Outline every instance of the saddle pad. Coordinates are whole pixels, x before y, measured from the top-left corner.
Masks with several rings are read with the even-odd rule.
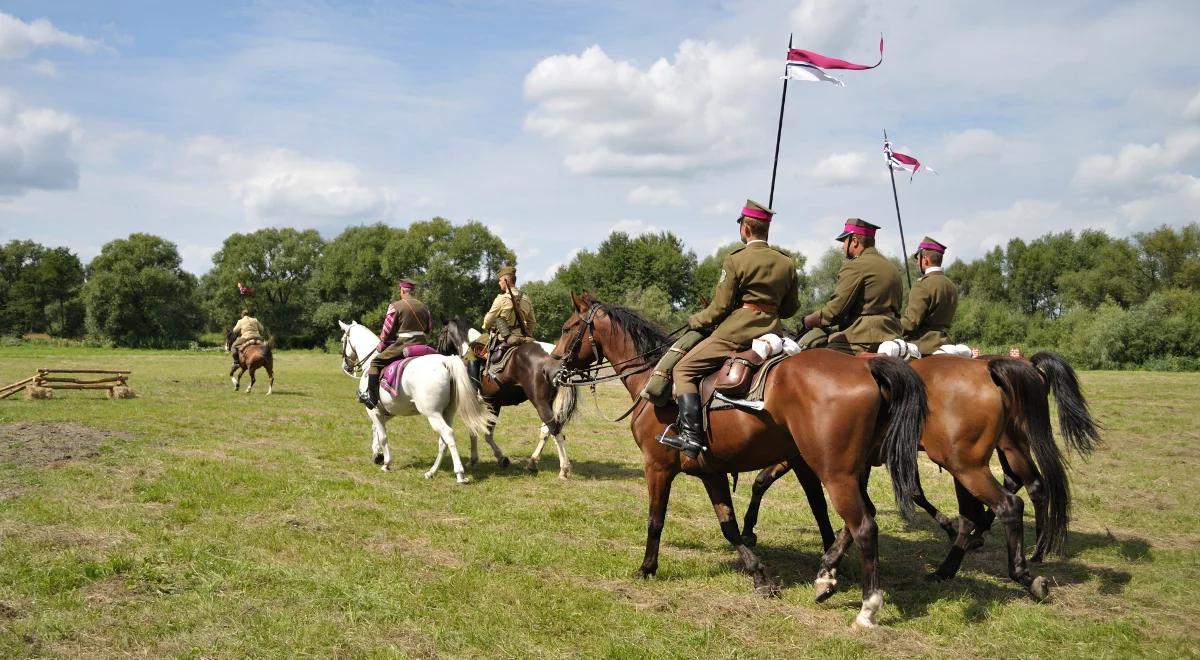
[[[380,384],[391,396],[395,397],[400,392],[400,384],[403,373],[407,365],[414,360],[429,354],[424,354],[405,358],[386,365],[381,373]]]
[[[438,353],[437,349],[431,346],[424,344],[414,344],[404,348],[404,358],[414,358]]]
[[[762,401],[765,395],[766,377],[775,366],[786,358],[792,356],[785,352],[770,358],[763,363],[754,374],[748,394],[741,400],[752,401]],[[708,410],[719,410],[736,407],[734,405],[713,396],[708,405]]]

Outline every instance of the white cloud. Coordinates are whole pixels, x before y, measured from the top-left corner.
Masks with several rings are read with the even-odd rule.
[[[377,220],[388,213],[393,205],[386,191],[364,184],[356,167],[345,161],[312,159],[287,149],[244,150],[217,138],[203,137],[193,140],[188,149],[190,155],[204,161],[215,163],[230,185],[231,192],[241,204],[249,220],[259,224],[319,224],[330,221]]]
[[[0,195],[19,195],[30,189],[56,190],[77,188],[79,179],[79,168],[71,153],[81,134],[76,121],[72,116],[51,109],[22,107],[6,90],[0,89]]]
[[[626,199],[631,203],[652,206],[663,206],[684,207],[685,203],[678,189],[672,188],[656,188],[646,185],[641,185],[631,190]]]
[[[83,52],[93,52],[103,47],[103,42],[61,31],[45,19],[38,19],[28,23],[4,12],[0,12],[0,61],[21,59],[38,49],[52,47],[62,47]]]
[[[1183,114],[1185,119],[1194,120],[1200,120],[1200,92],[1198,92],[1187,105]]]
[[[814,50],[843,48],[859,30],[866,17],[868,8],[865,0],[802,0],[791,12],[789,17],[795,36],[794,47]],[[832,52],[827,54],[834,56],[846,57]]]
[[[1001,155],[1005,152],[1005,141],[993,131],[985,129],[972,128],[948,136],[945,141],[946,160],[951,162],[978,158],[993,157]]]
[[[873,168],[864,154],[855,152],[834,153],[817,162],[810,171],[810,176],[817,184],[830,186],[853,185],[874,179],[880,170],[886,172],[886,164],[881,156],[877,169]]]
[[[558,269],[563,266],[569,263],[582,251],[581,248],[572,248],[566,255],[565,259],[562,261],[556,262],[550,265],[543,274],[540,281],[549,281],[553,279]]]
[[[1125,144],[1116,155],[1099,154],[1086,157],[1080,161],[1073,180],[1074,184],[1085,189],[1112,192],[1127,185],[1126,191],[1137,192],[1135,185],[1183,164],[1200,153],[1200,129],[1188,128],[1169,134],[1164,141],[1147,145],[1134,143]]]
[[[631,175],[640,174],[680,175],[736,162],[747,157],[747,142],[761,113],[751,113],[769,86],[760,84],[778,75],[777,67],[746,44],[728,48],[712,42],[683,41],[671,62],[661,58],[644,70],[632,62],[612,60],[599,46],[592,46],[579,55],[555,55],[542,60],[525,76],[524,94],[538,105],[525,118],[526,129],[563,143],[567,153],[564,162],[571,173]]]
[[[741,208],[733,202],[725,201],[718,201],[704,208],[702,212],[707,215],[721,216],[725,215],[737,218],[734,214]]]
[[[38,60],[38,61],[30,65],[30,70],[40,75],[50,78],[58,78],[61,74],[57,66],[52,62],[48,60]]]
[[[613,225],[609,229],[609,233],[618,232],[622,232],[627,234],[632,237],[650,233],[657,233],[665,230],[655,225],[650,224],[638,219],[623,219]]]

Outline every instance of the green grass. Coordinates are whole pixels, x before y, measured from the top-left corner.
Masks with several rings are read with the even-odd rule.
[[[225,354],[23,346],[0,348],[0,385],[28,375],[41,366],[130,368],[137,400],[108,401],[99,393],[68,392],[51,401],[0,400],[0,422],[74,422],[123,434],[104,441],[98,455],[45,465],[0,464],[0,656],[296,656],[864,656],[1112,657],[1200,655],[1195,586],[1200,579],[1200,431],[1200,374],[1085,373],[1082,380],[1095,412],[1107,427],[1104,447],[1088,462],[1074,466],[1075,515],[1066,555],[1033,568],[1053,580],[1052,601],[1037,605],[1005,576],[1003,547],[994,531],[983,550],[969,554],[958,580],[933,585],[922,578],[947,551],[943,533],[923,516],[910,524],[899,520],[882,472],[871,482],[881,529],[881,577],[888,597],[879,631],[851,630],[859,599],[857,553],[843,561],[843,590],[822,606],[810,599],[821,544],[799,487],[790,477],[769,493],[758,530],[760,555],[785,584],[781,600],[757,599],[724,542],[700,483],[684,476],[677,479],[666,526],[659,575],[649,582],[632,578],[643,550],[646,500],[639,456],[625,425],[610,422],[629,405],[624,390],[602,387],[596,403],[587,395],[567,437],[576,475],[560,482],[551,444],[538,474],[498,469],[485,445],[471,485],[458,487],[447,470],[429,482],[421,478],[435,454],[434,435],[422,418],[396,419],[390,426],[395,471],[383,474],[369,462],[369,425],[335,356],[312,352],[279,352],[276,395],[232,393],[227,385]],[[538,426],[530,407],[504,410],[497,439],[514,461],[532,451]],[[953,511],[951,480],[922,458],[922,478],[931,500]],[[744,475],[735,502],[743,510],[752,475]]]

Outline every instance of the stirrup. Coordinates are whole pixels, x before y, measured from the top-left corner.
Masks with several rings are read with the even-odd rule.
[[[368,410],[372,410],[376,408],[378,404],[377,402],[373,400],[367,392],[359,392],[357,397],[359,402],[363,404]]]
[[[687,455],[694,460],[698,458],[699,454],[707,449],[707,446],[696,442],[686,438],[682,432],[677,435],[671,436],[666,433],[676,424],[672,424],[666,428],[658,438],[659,443],[670,448],[678,450]]]

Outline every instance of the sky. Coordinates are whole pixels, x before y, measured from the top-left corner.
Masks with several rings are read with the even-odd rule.
[[[968,3],[848,0],[427,2],[203,2],[0,0],[0,242],[22,238],[73,249],[86,263],[110,240],[145,231],[176,242],[187,270],[202,275],[227,235],[270,227],[314,228],[330,239],[349,226],[381,222],[400,227],[436,216],[483,222],[516,252],[522,279],[547,279],[579,249],[593,249],[612,232],[674,231],[702,258],[737,238],[735,219],[745,198],[768,199],[786,43],[853,61],[874,63],[881,33],[886,41],[883,64],[874,70],[838,72],[846,87],[804,82],[788,84],[771,241],[817,258],[850,216],[881,224],[879,243],[886,252],[900,253],[892,193],[881,147],[885,128],[897,150],[915,156],[939,173],[896,176],[909,251],[927,234],[950,246],[949,258],[972,259],[1013,238],[1097,227],[1117,236],[1200,221],[1200,49],[1193,31],[1200,23],[1200,2],[1181,1]]]

